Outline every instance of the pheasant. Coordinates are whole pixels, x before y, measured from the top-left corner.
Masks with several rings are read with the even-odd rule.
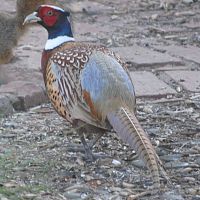
[[[7,63],[11,60],[13,56],[12,54],[12,50],[16,45],[19,39],[23,34],[25,32],[25,28],[23,26],[23,22],[27,14],[31,13],[32,12],[40,5],[46,3],[55,3],[54,0],[17,0],[16,5],[16,14],[15,16],[11,16],[7,14],[0,13],[0,64]]]
[[[36,22],[44,27],[48,32],[48,38],[42,56],[41,64],[42,68],[43,76],[48,96],[53,106],[58,113],[75,127],[80,126],[79,133],[81,136],[81,140],[85,147],[86,153],[90,151],[90,146],[88,146],[84,138],[84,134],[86,131],[90,133],[94,131],[101,134],[113,129],[122,141],[130,145],[136,151],[150,171],[152,176],[154,189],[160,188],[160,181],[159,172],[165,173],[159,158],[149,139],[139,123],[135,115],[136,100],[135,96],[134,87],[125,63],[122,59],[113,52],[105,47],[100,45],[85,44],[74,40],[69,18],[70,13],[58,7],[49,5],[41,5],[36,11],[26,17],[24,24]]]

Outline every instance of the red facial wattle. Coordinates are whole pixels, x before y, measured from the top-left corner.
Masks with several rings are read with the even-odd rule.
[[[54,26],[57,21],[59,13],[54,10],[47,7],[48,8],[43,7],[39,12],[38,15],[42,20],[46,26],[50,27]],[[53,13],[51,14],[53,15],[49,15],[49,12]]]
[[[53,16],[45,16],[43,17],[43,21],[46,25],[50,27],[54,26],[54,24],[55,24],[57,20],[57,16],[55,15]]]

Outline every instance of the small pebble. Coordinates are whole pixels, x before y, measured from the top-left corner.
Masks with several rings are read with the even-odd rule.
[[[117,160],[113,159],[112,162],[113,165],[117,166],[121,165],[121,162]]]
[[[130,194],[128,192],[124,191],[120,191],[120,195],[124,197],[126,197]]]
[[[117,15],[112,15],[111,18],[113,20],[115,20],[119,18]]]
[[[72,192],[65,192],[64,195],[67,199],[80,199],[80,194]]]
[[[87,199],[88,197],[88,195],[84,193],[82,194],[81,195],[81,199]]]
[[[31,200],[36,198],[38,196],[36,194],[32,194],[31,193],[23,195],[24,200],[25,199],[29,199],[28,200],[30,199]]]
[[[148,106],[144,106],[143,110],[145,113],[152,114],[153,112],[152,107]]]
[[[176,89],[176,91],[180,93],[182,90],[183,90],[181,86],[177,86]]]
[[[188,168],[181,169],[180,172],[186,174],[184,173],[189,173],[193,171],[193,168],[187,167]]]
[[[187,191],[188,194],[195,195],[200,195],[200,189],[198,188],[189,188]]]
[[[179,12],[175,13],[175,16],[179,17],[182,16],[191,16],[195,15],[195,13],[191,11],[182,11],[184,12]]]
[[[191,177],[184,177],[183,180],[187,182],[195,182],[196,181],[195,178]]]
[[[151,17],[152,20],[156,20],[157,19],[159,15],[157,14],[153,14]]]
[[[129,183],[123,182],[122,185],[124,188],[134,188],[135,186],[134,185]]]

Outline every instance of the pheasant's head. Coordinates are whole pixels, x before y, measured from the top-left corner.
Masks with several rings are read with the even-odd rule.
[[[47,43],[45,47],[46,50],[52,49],[58,46],[64,42],[73,41],[74,41],[71,26],[69,19],[70,13],[66,11],[59,7],[50,5],[41,5],[36,11],[26,17],[24,21],[24,24],[31,23],[37,23],[43,26],[48,32],[48,39]]]

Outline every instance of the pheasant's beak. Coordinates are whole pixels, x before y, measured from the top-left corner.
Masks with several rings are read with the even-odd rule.
[[[41,18],[36,15],[39,13],[36,12],[31,13],[33,14],[28,15],[25,19],[23,23],[23,25],[30,23],[35,23],[41,21]]]

